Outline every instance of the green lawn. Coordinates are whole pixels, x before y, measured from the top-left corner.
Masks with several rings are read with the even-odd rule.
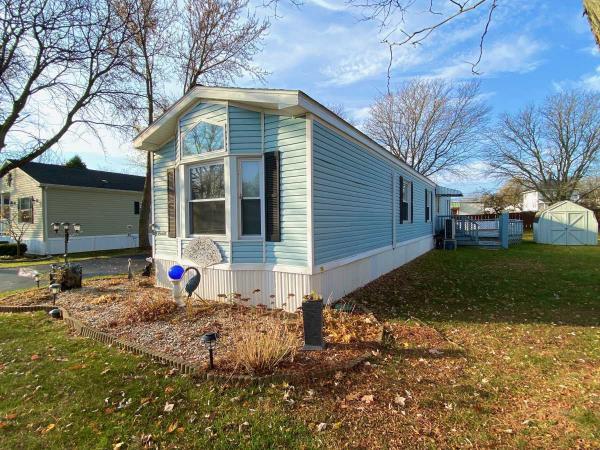
[[[104,259],[113,257],[134,255],[141,254],[150,254],[150,250],[142,250],[138,248],[131,248],[127,249],[122,249],[99,251],[74,253],[69,255],[69,261],[73,262],[92,259]],[[63,255],[54,255],[50,258],[41,260],[31,260],[27,258],[23,258],[15,261],[0,260],[0,268],[11,268],[41,265],[49,265],[55,263],[62,263],[64,259]]]
[[[168,376],[169,369],[68,334],[61,323],[48,321],[43,315],[0,315],[0,448],[37,447],[109,447],[122,441],[124,447],[137,448],[149,433],[161,447],[296,447],[409,448],[469,447],[490,448],[600,448],[600,247],[585,248],[544,246],[526,242],[507,250],[460,249],[454,252],[433,251],[352,294],[352,300],[366,303],[386,324],[393,338],[370,363],[353,372],[292,387],[281,385],[262,388],[237,388],[201,383],[179,375]],[[163,411],[166,402],[176,405],[170,414]],[[131,398],[129,405],[119,410],[118,404]]]
[[[176,374],[143,358],[120,352],[89,340],[70,337],[62,323],[53,321],[42,313],[17,315],[3,315],[0,320],[0,448],[10,449],[21,448],[111,448],[122,442],[122,448],[140,448],[151,437],[151,442],[163,448],[170,445],[188,448],[228,448],[240,446],[247,448],[285,448],[301,446],[308,442],[308,430],[285,413],[280,396],[272,395],[268,389],[248,389],[226,388],[206,383],[198,384],[191,378]],[[167,404],[173,404],[172,412],[164,412]]]

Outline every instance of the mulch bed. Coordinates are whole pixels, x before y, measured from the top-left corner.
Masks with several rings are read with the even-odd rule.
[[[323,351],[302,352],[302,314],[273,310],[245,305],[243,300],[231,301],[208,301],[193,299],[186,308],[175,308],[169,290],[154,287],[152,279],[138,279],[130,281],[123,277],[116,278],[87,281],[82,289],[61,293],[56,301],[56,305],[67,310],[70,316],[97,330],[152,351],[175,357],[198,367],[207,367],[208,353],[200,342],[200,335],[210,331],[219,332],[218,346],[215,351],[216,373],[221,375],[244,374],[259,376],[272,375],[273,373],[250,373],[238,365],[233,357],[236,337],[240,329],[250,326],[268,330],[273,321],[282,322],[297,338],[296,351],[292,358],[283,359],[274,372],[278,374],[307,374],[343,366],[369,352],[376,350],[381,338],[382,326],[371,314],[357,310],[350,312],[343,312],[327,309],[325,315],[327,348]],[[46,288],[16,294],[0,301],[4,305],[27,305],[52,304],[52,297]],[[136,309],[143,305],[155,305],[147,308]]]

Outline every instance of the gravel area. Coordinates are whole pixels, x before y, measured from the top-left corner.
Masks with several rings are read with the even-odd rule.
[[[284,325],[289,332],[296,336],[297,347],[293,358],[287,358],[278,365],[278,371],[294,372],[320,369],[352,359],[375,347],[381,329],[379,324],[371,315],[327,310],[325,316],[327,349],[319,352],[302,352],[302,315],[247,306],[241,302],[192,300],[186,308],[177,308],[172,301],[169,290],[154,287],[152,279],[137,279],[132,281],[120,277],[86,282],[82,289],[61,293],[56,304],[67,309],[71,315],[97,329],[166,354],[172,355],[194,364],[205,365],[208,357],[207,351],[200,342],[200,335],[210,331],[219,332],[218,344],[215,352],[215,362],[219,371],[230,373],[243,372],[237,365],[232,354],[241,329],[252,326],[267,333],[274,321]],[[4,303],[23,305],[51,303],[52,299],[45,288],[36,291],[15,295],[0,301]]]

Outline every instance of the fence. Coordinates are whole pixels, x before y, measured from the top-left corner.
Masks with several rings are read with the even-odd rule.
[[[518,220],[522,221],[523,225],[523,230],[532,230],[536,212],[530,211],[525,212],[515,212],[509,213],[509,218],[512,220]],[[474,215],[462,215],[459,217],[465,217],[478,222],[483,221],[494,220],[498,220],[501,214],[476,214]]]

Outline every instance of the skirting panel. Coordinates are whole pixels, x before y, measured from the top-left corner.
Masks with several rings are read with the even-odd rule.
[[[139,243],[137,234],[128,235],[107,235],[89,236],[81,235],[70,236],[68,249],[70,253],[107,250],[138,247]],[[64,236],[57,238],[48,238],[46,246],[46,252],[50,254],[60,254],[64,252]]]
[[[427,252],[433,248],[433,240],[430,235],[390,250],[313,275],[263,270],[236,270],[205,268],[201,270],[202,277],[200,285],[196,292],[202,298],[209,299],[238,294],[252,305],[263,304],[269,307],[282,308],[293,312],[301,305],[303,296],[313,291],[323,296],[324,300],[336,300],[342,297],[400,266]],[[156,258],[157,285],[166,288],[172,287],[167,274],[170,267],[178,261]],[[189,271],[182,286],[194,272]]]

